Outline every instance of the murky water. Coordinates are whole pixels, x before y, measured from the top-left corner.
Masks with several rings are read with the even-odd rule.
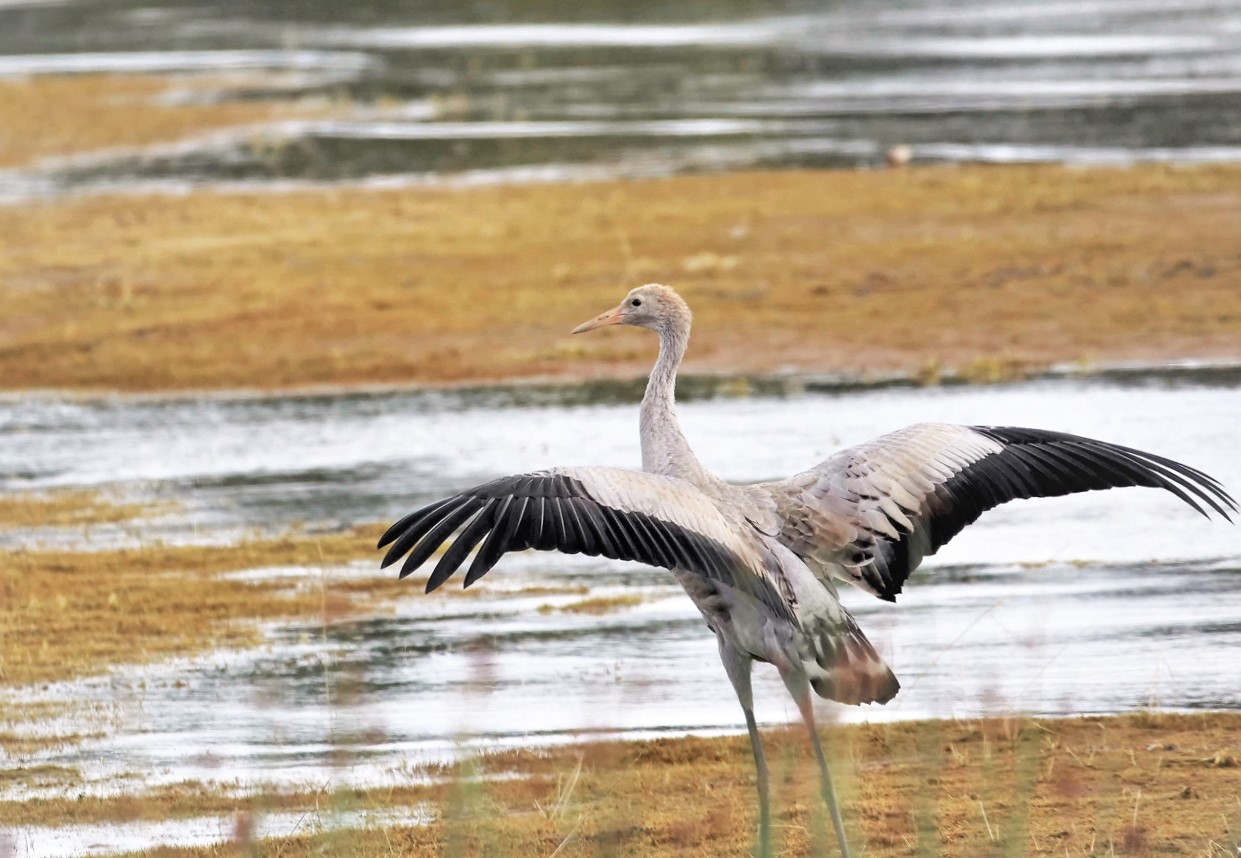
[[[163,0],[68,0],[54,2],[0,2],[0,76],[69,71],[263,71],[239,96],[344,95],[381,107],[338,121],[287,123],[147,150],[75,159],[40,171],[0,174],[0,195],[10,198],[87,188],[180,187],[197,183],[282,183],[312,181],[530,180],[631,175],[760,166],[877,164],[891,145],[909,143],[920,160],[1113,162],[1238,160],[1241,151],[1241,2],[1226,0],[1013,3],[1008,0],[905,0],[878,5],[852,0],[827,5],[797,0],[764,4],[726,0],[691,4],[521,3],[399,5],[379,0],[348,4]]]
[[[80,767],[89,782],[74,793],[196,778],[242,784],[385,783],[408,777],[410,764],[452,757],[469,747],[558,743],[590,736],[634,736],[739,730],[739,713],[709,633],[667,573],[631,564],[530,553],[506,558],[468,600],[411,591],[393,614],[333,623],[272,626],[265,646],[251,652],[215,654],[17,694],[100,702],[117,732],[72,750],[41,753],[33,761]],[[1150,703],[1171,708],[1241,708],[1241,529],[1203,519],[1164,493],[1136,489],[1006,505],[967,530],[916,576],[897,606],[847,591],[847,602],[905,686],[887,707],[855,709],[824,704],[824,717],[889,719],[1015,710],[1039,714],[1127,711]],[[0,490],[93,485],[134,497],[176,498],[182,505],[122,534],[96,530],[28,533],[19,540],[105,546],[123,539],[226,540],[242,529],[306,522],[322,529],[392,517],[445,492],[502,474],[554,464],[593,463],[632,466],[638,462],[635,406],[623,386],[590,391],[397,392],[332,396],[175,399],[25,397],[0,400]],[[794,472],[838,448],[917,420],[1052,427],[1121,442],[1201,466],[1236,491],[1241,485],[1241,371],[1132,375],[1125,382],[1065,379],[1004,386],[693,398],[680,408],[689,435],[706,464],[732,480],[755,480]],[[569,585],[596,596],[640,593],[643,603],[599,616],[557,610],[583,594],[522,594],[522,588]],[[773,671],[758,668],[759,719],[780,723],[796,717]],[[318,587],[319,579],[382,574],[367,561],[331,570],[271,569],[245,572]]]

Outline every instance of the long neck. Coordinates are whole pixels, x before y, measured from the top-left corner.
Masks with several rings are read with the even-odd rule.
[[[712,479],[698,461],[682,433],[675,409],[675,383],[677,370],[686,350],[689,334],[688,325],[672,326],[660,332],[660,350],[658,359],[648,381],[640,412],[640,427],[643,469],[648,472],[679,477],[695,484]]]

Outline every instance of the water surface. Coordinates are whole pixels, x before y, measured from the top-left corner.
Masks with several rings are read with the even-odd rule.
[[[1241,154],[1241,3],[1231,0],[1012,3],[1008,0],[900,0],[879,6],[851,0],[826,5],[798,0],[770,3],[717,0],[688,4],[421,3],[411,6],[376,0],[347,4],[158,0],[67,0],[56,3],[0,3],[0,75],[15,76],[69,71],[252,72],[256,78],[228,97],[343,96],[372,108],[340,121],[284,123],[137,152],[76,159],[38,171],[0,175],[0,191],[9,198],[93,188],[179,188],[203,183],[274,187],[300,182],[421,181],[524,181],[776,166],[878,165],[891,145],[912,144],[915,159],[934,161],[1236,161]]]

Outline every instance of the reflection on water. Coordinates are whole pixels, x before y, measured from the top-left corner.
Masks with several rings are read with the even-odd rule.
[[[0,189],[8,197],[103,185],[201,182],[350,181],[393,176],[412,182],[456,173],[487,180],[639,175],[756,165],[876,165],[893,144],[910,143],[919,159],[1010,161],[1237,160],[1241,152],[1241,6],[1221,0],[1012,4],[1006,0],[908,0],[880,6],[852,0],[825,6],[800,0],[770,4],[721,0],[685,5],[652,4],[426,3],[409,6],[378,0],[347,4],[213,2],[68,0],[57,4],[0,3],[0,76],[73,70],[266,70],[282,76],[255,80],[240,96],[258,99],[291,92],[350,96],[359,103],[385,106],[343,122],[288,123],[151,151],[75,162],[35,174],[4,174]]]

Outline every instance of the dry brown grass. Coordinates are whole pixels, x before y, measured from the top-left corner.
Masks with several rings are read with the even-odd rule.
[[[93,490],[74,489],[39,492],[21,492],[0,495],[0,530],[74,526],[123,522],[165,511],[170,506],[162,504],[120,501]]]
[[[561,605],[543,605],[539,607],[540,613],[550,613],[554,612],[599,615],[610,613],[641,604],[646,598],[640,594],[623,594],[612,596],[600,596],[583,599]]]
[[[208,103],[171,103],[165,96],[174,89],[204,91],[223,82],[208,77],[171,79],[156,75],[91,75],[37,76],[25,79],[0,80],[0,167],[22,166],[43,157],[73,155],[106,148],[139,146],[176,141],[199,133],[287,116],[324,112],[321,106],[308,108],[281,101],[224,101]]]
[[[1015,718],[960,722],[922,722],[839,728],[828,733],[843,791],[847,824],[859,853],[876,856],[1119,855],[1231,856],[1241,838],[1241,778],[1218,760],[1235,756],[1241,741],[1241,715],[1209,714],[1095,718],[1043,722]],[[438,817],[429,827],[353,829],[198,849],[156,849],[141,854],[153,856],[267,855],[548,856],[634,856],[745,856],[752,853],[755,812],[749,744],[743,736],[718,739],[685,738],[503,753],[467,763],[456,774],[519,772],[522,778],[482,784],[463,778],[432,786],[227,799],[193,784],[160,789],[147,801],[130,797],[0,805],[0,818],[54,821],[69,812],[80,822],[299,809],[329,825],[333,809],[390,810],[428,801]],[[769,731],[766,744],[772,761],[775,823],[782,855],[833,854],[816,790],[817,774],[801,729]]]
[[[1241,344],[1241,167],[1082,169],[1047,167],[934,167],[888,172],[791,172],[701,176],[642,182],[473,189],[89,199],[0,209],[0,388],[62,387],[143,390],[389,383],[441,383],[538,376],[641,375],[649,365],[655,344],[645,332],[610,331],[569,339],[568,328],[610,306],[632,285],[658,279],[682,288],[698,314],[690,371],[850,370],[858,372],[903,369],[933,377],[943,367],[988,380],[1049,362],[1239,356]]]
[[[152,545],[129,549],[84,552],[70,549],[0,550],[0,686],[15,686],[93,675],[122,664],[138,664],[174,656],[191,655],[210,648],[246,646],[258,641],[260,621],[310,617],[331,623],[390,608],[398,599],[422,592],[428,579],[425,575],[398,580],[394,571],[374,577],[339,576],[330,569],[352,560],[380,561],[373,543],[384,527],[376,524],[329,534],[290,533],[276,538],[250,539],[234,545]],[[510,596],[584,595],[588,590],[582,585],[551,586],[532,585],[505,592]],[[226,573],[289,566],[307,567],[302,578],[276,577],[243,578]],[[440,591],[451,598],[473,599],[489,597],[486,588],[447,588]],[[7,744],[0,729],[0,748],[17,746],[17,737]]]
[[[112,666],[198,652],[210,647],[247,645],[257,641],[257,621],[298,616],[339,617],[410,590],[392,579],[334,582],[329,575],[296,587],[287,580],[246,581],[223,577],[220,573],[274,566],[303,565],[318,567],[370,556],[374,537],[370,532],[348,531],[330,535],[297,535],[249,541],[233,546],[151,546],[133,549],[87,552],[67,550],[13,550],[0,552],[0,684],[19,685],[100,673]]]

